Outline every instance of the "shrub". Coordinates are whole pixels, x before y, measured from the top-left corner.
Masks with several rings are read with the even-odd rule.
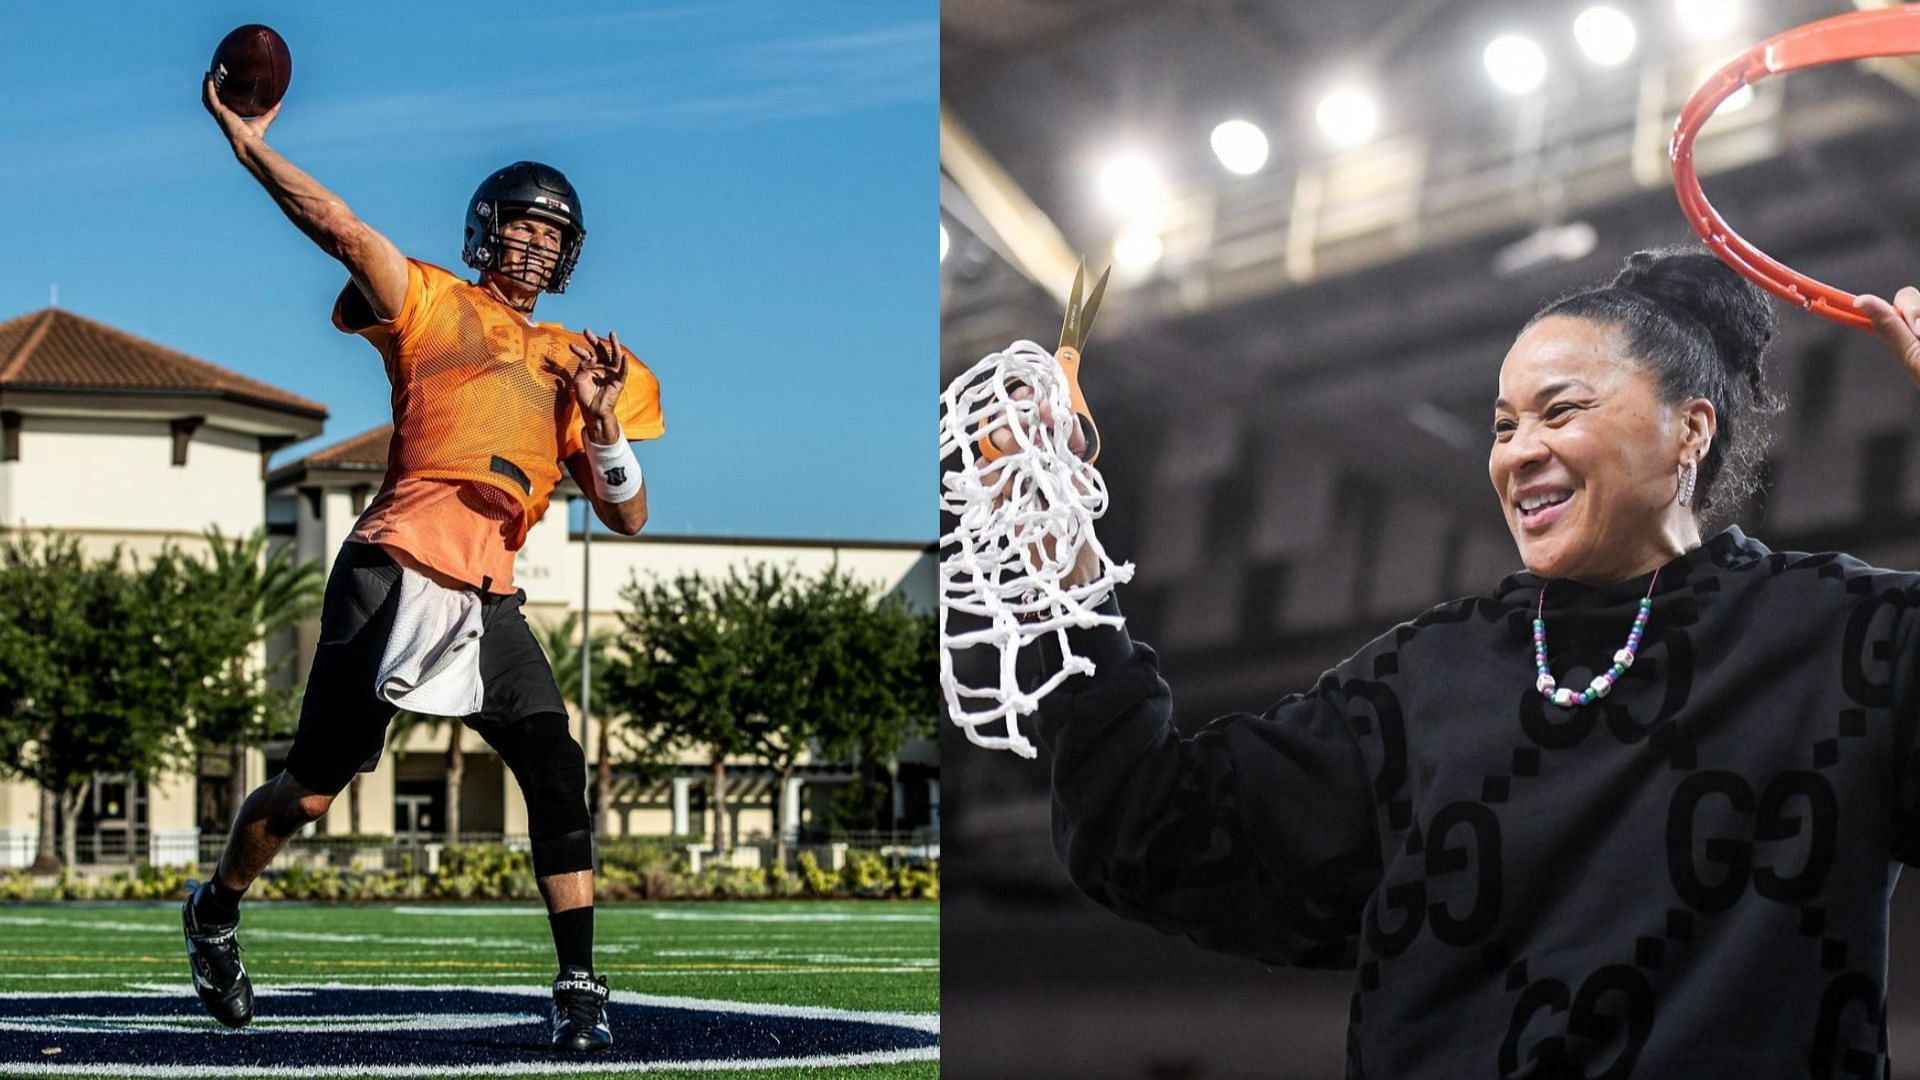
[[[688,867],[684,848],[665,840],[647,840],[622,838],[603,841],[600,847],[602,879],[616,887],[611,893],[622,898],[647,899],[672,899],[688,895]]]
[[[720,866],[709,866],[696,875],[696,890],[699,895],[728,899],[765,898],[769,893],[766,871],[761,869]]]
[[[845,896],[939,899],[939,861],[893,865],[873,851],[848,851],[846,864],[838,874],[822,869],[815,852],[801,851],[795,859],[797,870],[710,865],[697,875],[689,872],[684,848],[665,840],[624,838],[604,842],[598,886],[606,899],[824,897]],[[528,853],[497,844],[456,846],[445,849],[435,875],[417,875],[411,853],[401,852],[390,869],[376,871],[295,861],[256,880],[248,894],[250,899],[366,902],[404,899],[523,900],[539,896]],[[0,901],[93,900],[164,900],[184,897],[186,879],[203,875],[190,867],[142,867],[100,877],[36,878],[25,871],[0,872]]]
[[[443,852],[438,869],[428,885],[429,895],[466,899],[478,898],[521,899],[538,896],[529,853],[498,844],[450,846]]]
[[[841,874],[841,880],[845,888],[858,896],[873,897],[886,895],[891,888],[892,880],[886,861],[876,853],[862,850],[849,850]]]
[[[910,863],[903,863],[893,872],[893,888],[898,898],[939,900],[939,878],[937,861],[932,861],[923,866],[917,866]]]
[[[803,851],[797,856],[797,860],[806,891],[810,895],[818,897],[831,896],[836,890],[836,882],[833,876],[821,868],[815,855],[809,851]]]

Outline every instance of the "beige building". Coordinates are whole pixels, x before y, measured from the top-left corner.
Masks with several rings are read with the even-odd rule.
[[[60,528],[101,552],[122,543],[137,555],[166,543],[197,544],[210,524],[233,536],[265,527],[272,538],[326,569],[384,475],[389,427],[365,432],[268,471],[265,462],[276,449],[320,433],[325,407],[67,312],[50,309],[0,323],[0,416],[5,432],[0,464],[0,523],[7,528]],[[531,532],[515,566],[535,626],[583,611],[594,628],[616,625],[621,589],[637,577],[727,573],[727,568],[766,561],[813,574],[834,563],[930,612],[936,601],[932,544],[598,535],[589,540],[567,528],[567,502],[556,496],[556,507]],[[81,817],[83,860],[182,863],[217,848],[230,812],[225,755],[212,755],[194,776],[98,777]],[[352,785],[314,831],[425,839],[443,831],[448,726],[415,734]],[[771,838],[776,799],[790,830],[805,834],[856,772],[840,762],[805,762],[784,788],[750,761],[729,762],[727,799],[733,835],[746,842]],[[707,834],[708,765],[692,760],[644,783],[618,769],[619,746],[608,831],[618,836]],[[513,840],[526,834],[525,807],[514,782],[478,735],[463,728],[462,835]],[[938,835],[938,757],[931,742],[915,741],[884,770],[893,793],[893,830]],[[42,799],[31,784],[0,782],[0,867],[27,865],[36,853]],[[268,647],[268,660],[287,659],[287,678],[303,680],[317,634],[317,617]],[[250,756],[246,785],[258,784],[276,771],[287,746],[278,743]],[[116,498],[102,499],[75,476],[114,475]],[[583,742],[592,764],[600,733],[597,717],[588,718]],[[579,495],[569,481],[557,495]]]

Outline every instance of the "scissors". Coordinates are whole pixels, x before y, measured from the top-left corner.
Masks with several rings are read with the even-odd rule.
[[[1082,302],[1086,266],[1083,258],[1077,269],[1067,302],[1065,317],[1055,356],[1067,379],[1072,411],[1080,422],[1087,446],[1082,458],[1090,464],[1097,460],[1101,444],[1098,432],[1079,385],[1078,370],[1085,344],[1104,292],[1111,268],[1103,272],[1089,296]],[[991,462],[1005,455],[984,435],[977,443],[984,461]]]

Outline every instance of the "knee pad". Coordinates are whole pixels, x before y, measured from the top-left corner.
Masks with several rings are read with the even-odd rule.
[[[593,867],[593,838],[590,830],[582,829],[564,833],[548,835],[534,835],[531,840],[533,872],[537,879],[589,870]]]
[[[258,790],[266,794],[267,828],[270,833],[283,838],[291,837],[301,829],[325,816],[335,795],[308,789],[295,778],[284,773],[269,782],[270,786]],[[305,790],[305,794],[297,795],[281,787],[287,781]]]
[[[592,869],[592,837],[590,816],[586,803],[585,754],[569,733],[567,718],[560,714],[540,714],[525,721],[522,736],[502,756],[520,784],[527,806],[535,876],[541,877]]]

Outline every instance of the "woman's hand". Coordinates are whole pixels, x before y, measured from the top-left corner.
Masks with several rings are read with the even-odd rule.
[[[1017,452],[1021,449],[1010,427],[1002,427],[995,430],[989,438],[993,445],[1003,456]],[[1083,456],[1088,448],[1083,426],[1077,421],[1069,435],[1068,450],[1078,456]],[[1039,405],[1040,426],[1050,427],[1054,422],[1054,413],[1050,403],[1043,400]],[[1010,390],[1009,397],[1015,400],[1029,400],[1034,396],[1031,387],[1019,385]],[[1032,439],[1032,429],[1028,428],[1030,442]]]
[[[1855,307],[1872,321],[1875,333],[1890,349],[1916,384],[1920,384],[1920,290],[1908,285],[1896,293],[1892,304],[1870,294],[1856,296]]]
[[[990,434],[989,439],[1002,456],[992,463],[983,463],[977,466],[986,472],[985,481],[989,486],[997,482],[994,471],[1004,467],[1010,456],[1020,453],[1020,445],[1010,427],[1001,427]],[[1093,579],[1099,571],[1099,560],[1092,543],[1083,543],[1078,550],[1073,567],[1060,583],[1065,587],[1075,587]],[[1087,444],[1083,427],[1076,419],[1068,438],[1068,450],[1078,456],[1086,454]],[[1029,554],[1030,561],[1037,566],[1053,555],[1054,538],[1048,537]],[[1041,400],[1038,410],[1038,425],[1049,427],[1054,423],[1054,411],[1047,401]],[[1023,401],[1033,398],[1032,388],[1024,385],[1013,388],[1009,395],[1013,399]],[[1002,491],[998,500],[1003,503],[1008,497],[1008,491]],[[1032,428],[1028,427],[1029,442],[1032,442]]]

